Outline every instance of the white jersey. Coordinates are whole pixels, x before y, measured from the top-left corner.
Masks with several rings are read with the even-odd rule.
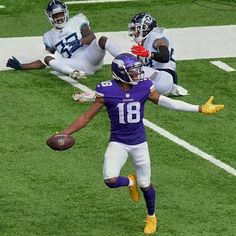
[[[144,44],[143,46],[148,50],[152,52],[156,52],[156,50],[153,46],[153,44],[156,39],[160,39],[163,38],[167,40],[169,44],[168,50],[169,50],[170,59],[169,62],[165,63],[161,63],[149,58],[139,57],[139,58],[143,63],[144,66],[148,66],[153,68],[156,69],[170,69],[174,71],[176,70],[175,53],[173,45],[169,37],[166,33],[166,30],[163,28],[154,28],[148,35],[144,42]]]
[[[79,53],[79,52],[84,50],[84,47],[87,47],[87,45],[80,45],[80,41],[82,37],[81,32],[82,27],[86,24],[89,25],[89,21],[85,15],[80,13],[69,19],[64,28],[63,29],[59,29],[53,28],[49,31],[44,34],[43,39],[43,40],[45,47],[50,49],[53,53],[57,51],[62,57],[66,58],[70,58]]]

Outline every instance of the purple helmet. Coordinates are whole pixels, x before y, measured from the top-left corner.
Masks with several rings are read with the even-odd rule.
[[[62,29],[65,25],[69,18],[69,14],[66,4],[59,0],[51,0],[48,4],[46,10],[46,14],[48,17],[50,23],[57,28]],[[64,14],[59,14],[59,13],[63,13]]]
[[[140,61],[134,55],[127,53],[122,53],[115,57],[113,61],[111,66],[112,68],[112,74],[114,79],[122,81],[122,82],[134,85],[138,83],[138,82],[142,77],[143,72],[142,69],[142,65]]]
[[[136,14],[128,25],[128,32],[130,37],[137,43],[141,43],[156,26],[157,28],[157,24],[155,18],[153,18],[150,14],[146,13],[140,13]]]

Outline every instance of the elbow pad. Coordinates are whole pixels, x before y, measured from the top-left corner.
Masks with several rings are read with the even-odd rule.
[[[160,95],[158,103],[158,105],[171,109],[179,111],[193,112],[197,112],[199,111],[199,107],[198,105],[194,105],[178,100],[174,100],[162,95]]]
[[[153,59],[158,62],[165,63],[167,63],[169,60],[169,51],[167,47],[165,46],[159,46],[157,50],[159,51],[155,52],[152,52],[152,59]]]

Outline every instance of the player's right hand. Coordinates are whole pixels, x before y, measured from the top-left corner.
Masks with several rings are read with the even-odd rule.
[[[211,96],[207,102],[203,105],[201,107],[202,113],[207,114],[212,114],[216,113],[224,108],[224,105],[222,104],[212,104],[213,98],[215,97]]]
[[[18,61],[13,55],[12,58],[9,58],[6,64],[7,67],[10,67],[14,69],[18,70],[22,69],[22,66],[20,62],[19,63],[19,59]]]
[[[151,52],[146,49],[140,44],[136,45],[135,45],[131,47],[131,52],[136,55],[138,56],[147,57],[151,57]]]

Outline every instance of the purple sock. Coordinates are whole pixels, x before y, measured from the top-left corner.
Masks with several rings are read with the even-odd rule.
[[[129,179],[127,177],[119,176],[116,181],[117,182],[111,183],[107,183],[105,182],[106,185],[110,188],[117,188],[125,186],[128,186],[129,184]]]
[[[141,189],[143,193],[146,204],[146,205],[148,211],[148,215],[153,215],[155,212],[155,200],[156,194],[154,189],[152,185],[150,185],[150,187],[145,192],[145,190],[141,188]]]

